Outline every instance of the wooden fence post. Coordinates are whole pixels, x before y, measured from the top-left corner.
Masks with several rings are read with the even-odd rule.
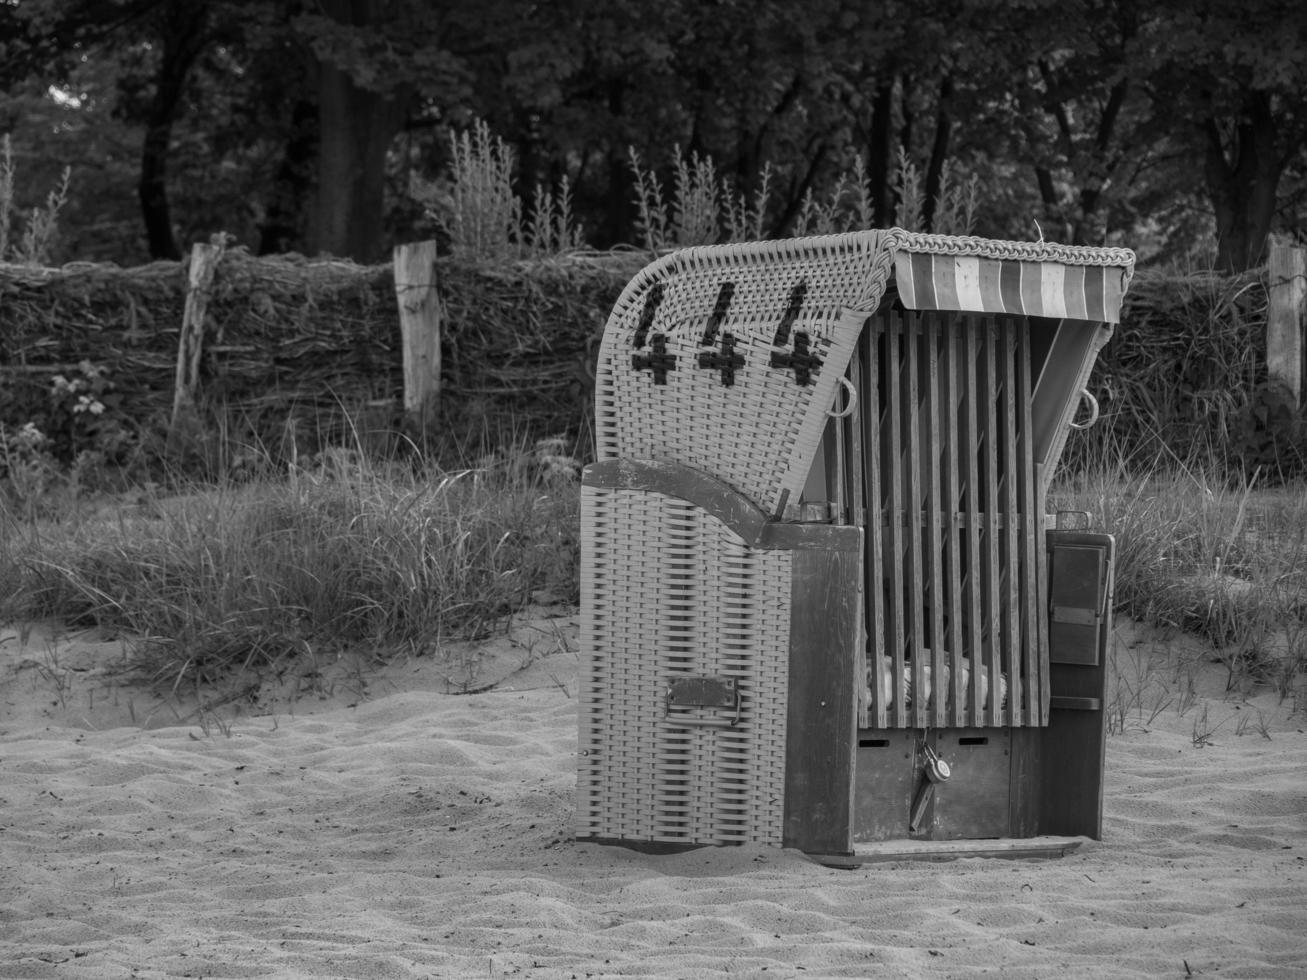
[[[1307,306],[1307,249],[1278,245],[1271,246],[1268,263],[1268,282],[1267,363],[1269,381],[1283,385],[1292,395],[1295,407],[1302,404],[1304,359],[1304,313]]]
[[[426,433],[433,422],[439,404],[441,363],[440,318],[436,277],[436,241],[425,241],[397,246],[394,250],[394,278],[397,297],[403,348],[404,404],[405,413],[418,433]]]
[[[193,246],[188,278],[188,288],[179,340],[175,379],[174,398],[170,428],[175,433],[184,416],[188,419],[193,416],[203,342],[207,306],[215,272],[224,248],[222,243],[206,244],[198,243]]]

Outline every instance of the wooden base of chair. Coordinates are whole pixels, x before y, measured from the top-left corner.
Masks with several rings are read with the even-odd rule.
[[[809,854],[814,861],[836,868],[853,869],[867,864],[910,861],[947,861],[968,858],[1039,859],[1060,858],[1077,850],[1085,838],[1043,836],[1025,839],[963,840],[939,841],[909,840],[857,844],[852,854]]]

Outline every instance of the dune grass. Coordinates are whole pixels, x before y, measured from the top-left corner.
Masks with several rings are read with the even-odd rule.
[[[347,451],[328,451],[312,463],[250,482],[190,486],[182,493],[147,493],[123,506],[93,511],[73,506],[38,518],[32,508],[0,507],[0,622],[47,618],[122,634],[138,671],[164,689],[193,689],[276,674],[295,660],[361,652],[378,660],[436,652],[446,641],[484,636],[543,593],[568,603],[578,600],[579,500],[576,462],[558,444],[518,445],[510,451],[482,456],[472,465],[449,469],[430,463],[384,463]],[[1116,608],[1136,620],[1200,635],[1225,667],[1231,692],[1269,683],[1284,697],[1300,697],[1307,664],[1307,483],[1262,488],[1257,477],[1234,483],[1214,465],[1169,458],[1140,475],[1106,451],[1054,486],[1051,508],[1089,512],[1091,524],[1117,536]],[[1175,664],[1168,679],[1118,650],[1112,708],[1121,723],[1127,709],[1142,715],[1193,702],[1192,683]]]
[[[1054,489],[1050,503],[1055,508],[1089,513],[1091,525],[1115,534],[1117,545],[1115,604],[1117,611],[1147,624],[1185,631],[1211,642],[1212,656],[1225,665],[1227,691],[1247,690],[1260,683],[1272,684],[1283,698],[1295,697],[1299,678],[1307,669],[1307,483],[1259,486],[1259,474],[1235,479],[1210,460],[1159,458],[1146,473],[1131,472],[1119,457],[1103,451],[1077,475],[1064,477]],[[1116,694],[1142,707],[1149,679],[1119,668],[1116,672]],[[1165,695],[1182,702],[1193,682],[1175,676]]]
[[[563,457],[521,452],[485,458],[478,467],[456,470],[375,463],[353,453],[329,455],[313,468],[240,485],[201,487],[97,515],[71,512],[54,521],[23,520],[9,511],[0,538],[0,620],[47,618],[119,632],[130,639],[136,667],[154,683],[175,689],[229,681],[235,673],[275,671],[295,657],[367,650],[381,660],[400,652],[422,655],[447,640],[482,636],[543,591],[563,600],[576,600],[579,513],[575,471]]]

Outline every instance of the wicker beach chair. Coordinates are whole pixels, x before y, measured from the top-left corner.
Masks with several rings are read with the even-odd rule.
[[[655,261],[631,280],[608,319],[596,369],[596,456],[583,481],[582,647],[577,834],[583,839],[694,845],[757,842],[850,854],[859,830],[858,801],[873,795],[879,764],[862,764],[862,742],[909,747],[908,784],[919,784],[925,755],[962,749],[932,732],[1001,743],[1036,758],[1041,733],[1057,727],[1058,671],[1048,637],[1089,617],[1091,645],[1102,640],[1107,564],[1099,560],[1093,613],[1049,620],[1050,538],[1045,532],[1044,497],[1095,357],[1116,321],[1133,266],[1131,252],[911,234],[896,229],[805,239],[685,249]],[[950,811],[962,821],[935,820],[924,833],[966,833],[965,807],[932,801],[920,814]],[[1045,828],[1032,801],[1029,819],[1005,822],[1002,836]]]

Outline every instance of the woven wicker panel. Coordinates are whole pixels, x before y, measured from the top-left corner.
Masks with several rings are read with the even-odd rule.
[[[582,492],[582,646],[585,653],[579,703],[578,837],[706,844],[782,841],[791,569],[790,552],[752,550],[723,523],[686,501],[658,493],[585,487]],[[687,676],[733,679],[741,695],[739,721],[731,709],[667,706],[666,695],[670,682]]]
[[[796,495],[807,475],[837,384],[848,363],[864,319],[878,306],[894,263],[887,232],[869,231],[837,236],[685,249],[651,264],[633,279],[617,302],[606,327],[595,379],[597,459],[632,458],[679,462],[713,474],[771,513],[787,495]],[[732,378],[717,366],[699,366],[703,354],[713,363],[722,357],[727,334],[733,346]],[[807,375],[788,365],[805,342],[818,363]]]

